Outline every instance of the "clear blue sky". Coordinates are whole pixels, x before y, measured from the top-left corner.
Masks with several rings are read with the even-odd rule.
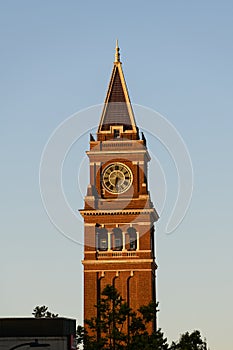
[[[157,110],[175,125],[185,141],[191,155],[194,171],[194,189],[192,201],[188,212],[182,223],[172,235],[164,235],[158,223],[157,250],[158,272],[157,287],[160,304],[159,323],[169,340],[176,340],[181,332],[198,328],[207,339],[211,350],[231,349],[232,345],[233,244],[232,217],[232,186],[233,74],[233,3],[229,1],[180,1],[97,1],[11,1],[0,2],[0,54],[1,179],[1,230],[0,263],[1,282],[0,297],[0,316],[29,316],[34,306],[44,304],[61,315],[82,320],[82,247],[63,237],[52,224],[46,214],[40,197],[39,184],[39,169],[40,159],[44,146],[53,130],[70,115],[84,108],[103,102],[111,72],[114,55],[115,39],[119,38],[124,71],[132,102]],[[73,210],[83,207],[83,201],[76,187],[77,171],[88,147],[88,135],[82,139],[82,145],[74,147],[68,162],[64,179],[64,190]],[[172,166],[163,149],[159,146],[152,152],[161,162],[168,180],[168,196],[174,192],[176,180],[172,180]],[[166,221],[170,205],[160,218]],[[155,180],[150,180],[150,187],[154,189],[158,185]],[[78,236],[82,237],[82,225],[77,225]]]

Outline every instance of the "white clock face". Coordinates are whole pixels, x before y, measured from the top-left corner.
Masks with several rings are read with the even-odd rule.
[[[108,192],[117,194],[126,192],[128,190],[132,183],[133,178],[132,173],[129,167],[122,163],[112,163],[105,168],[103,172],[103,183],[104,187]]]

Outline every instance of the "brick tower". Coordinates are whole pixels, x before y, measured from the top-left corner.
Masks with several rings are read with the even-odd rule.
[[[158,220],[158,215],[152,204],[148,190],[147,175],[148,163],[150,159],[144,135],[140,138],[129,97],[121,65],[118,44],[117,44],[114,64],[96,139],[90,134],[90,149],[87,153],[90,163],[90,182],[88,186],[84,209],[80,211],[84,221],[84,318],[89,319],[96,314],[96,305],[102,290],[107,284],[114,285],[132,309],[136,311],[140,306],[156,300],[155,279],[156,267],[154,249],[154,222]]]

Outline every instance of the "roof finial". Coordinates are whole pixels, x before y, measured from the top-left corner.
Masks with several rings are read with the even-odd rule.
[[[120,50],[118,44],[118,38],[116,41],[115,56],[115,62],[120,62],[120,51],[119,53]]]

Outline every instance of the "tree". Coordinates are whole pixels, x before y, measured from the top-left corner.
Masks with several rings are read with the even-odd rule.
[[[207,350],[207,345],[206,341],[201,338],[201,335],[199,331],[197,329],[190,334],[188,331],[180,336],[179,342],[175,343],[174,341],[171,345],[171,350]]]
[[[152,301],[147,305],[142,306],[138,309],[138,313],[133,313],[131,318],[131,322],[129,328],[130,340],[128,345],[128,349],[138,349],[148,350],[152,349],[159,350],[167,350],[168,348],[167,340],[160,329],[149,334],[147,330],[148,328],[148,324],[155,321],[156,316],[158,304]]]
[[[90,331],[88,333],[86,328],[78,327],[77,334],[77,343],[81,344],[83,341],[85,350],[96,350],[100,349],[113,350],[121,350],[125,349],[130,350],[168,350],[167,340],[163,335],[161,330],[149,334],[147,330],[149,324],[153,324],[157,310],[157,304],[152,302],[145,306],[141,306],[137,313],[132,311],[132,310],[122,298],[118,291],[112,285],[107,285],[102,292],[101,297],[96,306],[98,316],[84,321]]]
[[[92,333],[89,339],[94,344],[96,349],[124,349],[127,342],[127,335],[124,331],[124,327],[125,323],[131,312],[127,305],[123,300],[121,296],[113,286],[107,285],[103,291],[101,298],[96,306],[97,310],[97,317],[94,317],[89,320],[85,320],[85,322]],[[85,346],[88,339],[86,338]]]
[[[50,313],[52,312],[48,311],[48,307],[44,305],[42,306],[37,306],[33,309],[32,316],[33,314],[35,318],[57,318],[58,316],[58,314]]]

